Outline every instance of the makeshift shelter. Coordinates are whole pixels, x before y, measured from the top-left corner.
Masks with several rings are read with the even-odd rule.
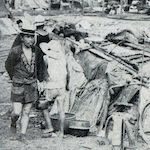
[[[138,45],[138,41],[136,36],[132,32],[127,30],[123,30],[114,35],[113,40],[109,39],[107,35],[106,38],[112,42],[107,41],[103,43],[93,44],[91,48],[87,50],[82,51],[78,54],[78,58],[83,69],[86,77],[89,81],[85,88],[76,95],[76,99],[73,107],[71,112],[76,114],[76,119],[86,120],[90,121],[91,127],[96,126],[97,122],[101,123],[100,124],[100,129],[102,129],[108,116],[112,115],[115,112],[124,110],[124,107],[115,107],[119,103],[132,103],[137,110],[139,98],[135,95],[138,95],[140,88],[140,82],[139,84],[140,79],[133,79],[132,77],[137,75],[138,72],[141,65],[146,65],[150,60],[150,52],[145,49],[141,49]],[[132,113],[133,117],[137,119],[138,113],[139,112],[135,111]],[[109,96],[110,87],[114,87],[114,93]],[[105,74],[108,70],[109,74],[109,79]],[[126,45],[130,46],[130,48],[127,48]],[[121,42],[121,45],[117,44]],[[110,83],[108,85],[108,79]],[[134,49],[136,46],[136,50]]]
[[[100,120],[101,127],[102,126],[103,126],[106,120],[107,116],[112,114],[114,112],[118,110],[114,108],[114,104],[118,102],[130,102],[134,95],[138,92],[139,88],[140,87],[133,85],[135,86],[123,87],[125,86],[127,77],[130,76],[127,72],[120,69],[116,65],[116,69],[118,68],[118,69],[117,73],[116,70],[110,73],[110,81],[112,85],[115,85],[120,87],[119,92],[117,90],[116,95],[113,99],[110,100],[109,91],[108,86],[108,79],[105,74],[105,71],[109,62],[108,60],[101,55],[101,56],[91,50],[90,52],[88,51],[81,52],[79,55],[80,63],[84,70],[85,75],[89,81],[84,90],[79,92],[76,97],[73,108],[72,108],[71,112],[76,114],[77,119],[86,120],[90,121],[91,125],[91,126],[95,126],[98,120]]]

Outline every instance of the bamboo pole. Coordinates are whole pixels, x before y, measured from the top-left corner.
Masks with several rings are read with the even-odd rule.
[[[49,0],[49,11],[48,9],[49,13],[50,15],[51,7],[51,0]]]
[[[102,12],[104,15],[104,10],[105,0],[103,0],[102,3]]]
[[[84,0],[82,0],[82,15],[84,15]]]
[[[121,5],[121,9],[120,14],[122,14],[123,6],[123,0],[120,0]]]
[[[141,94],[142,84],[141,84],[140,88],[139,92],[140,91],[138,102],[138,107],[137,105],[138,109],[138,115],[139,113],[138,122],[138,128],[140,128],[140,123],[141,119],[140,121],[141,116],[139,115],[141,115],[140,112],[140,108],[141,98]],[[143,72],[144,58],[144,49],[143,51],[142,59],[141,70],[141,77],[140,82],[142,83],[143,78],[143,74],[142,70]],[[137,139],[139,137],[136,137],[136,141]],[[142,136],[142,135],[141,134],[141,136]]]
[[[74,8],[73,3],[74,5],[74,0],[72,0],[71,5],[72,11],[74,14]]]

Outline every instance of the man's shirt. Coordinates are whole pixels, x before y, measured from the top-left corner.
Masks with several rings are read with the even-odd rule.
[[[43,57],[45,57],[47,61],[48,67],[49,81],[47,83],[47,87],[48,89],[65,88],[66,86],[67,71],[67,67],[65,55],[63,51],[63,49],[60,43],[60,42],[53,40],[51,42],[51,46],[53,43],[54,47],[51,47],[51,49],[48,54]]]
[[[45,79],[49,77],[48,76],[46,66],[43,59],[43,55],[42,51],[38,48],[33,46],[32,49],[32,59],[30,64],[29,65],[22,49],[22,46],[20,45],[13,47],[10,52],[6,61],[5,64],[6,69],[9,75],[11,80],[15,83],[20,83],[29,84],[36,81],[37,79],[40,81],[47,80]]]

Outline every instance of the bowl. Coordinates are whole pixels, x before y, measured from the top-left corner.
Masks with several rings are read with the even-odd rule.
[[[74,120],[76,118],[75,115],[76,114],[69,113],[65,113],[65,117],[64,128],[64,133],[66,134],[70,133],[68,131],[69,128],[69,124],[70,120]],[[54,129],[54,131],[60,131],[60,123],[59,114],[54,114],[50,116],[50,120],[51,118],[52,125]]]
[[[71,120],[69,123],[69,134],[79,137],[83,137],[88,135],[90,127],[90,122],[89,121],[81,120]]]

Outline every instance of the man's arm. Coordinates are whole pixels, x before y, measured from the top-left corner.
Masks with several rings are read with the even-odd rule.
[[[12,49],[9,54],[5,63],[5,67],[7,72],[8,72],[10,79],[12,80],[14,72],[14,67],[17,60],[16,59],[17,56],[16,55],[13,49]]]
[[[47,66],[43,58],[44,56],[43,51],[42,53],[41,49],[38,48],[37,50],[38,52],[36,63],[37,65],[37,78],[39,81],[40,82],[46,81],[48,79],[49,75],[48,76]]]
[[[68,63],[66,65],[67,74],[66,79],[66,89],[68,92],[69,88],[70,77],[70,73]]]

